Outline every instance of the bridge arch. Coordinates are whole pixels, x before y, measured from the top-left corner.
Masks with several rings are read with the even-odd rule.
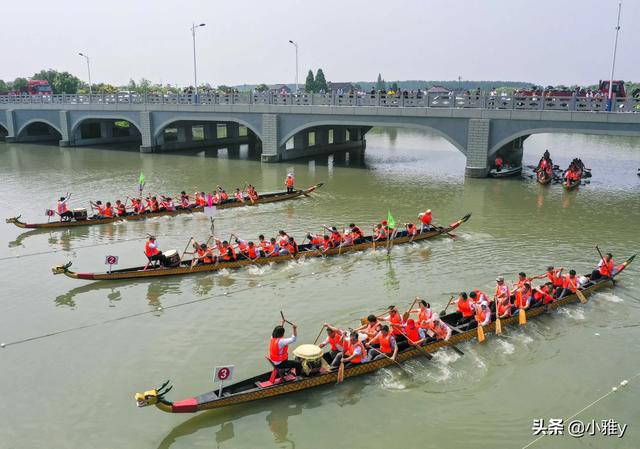
[[[89,120],[103,120],[124,121],[128,122],[135,126],[138,132],[141,133],[141,127],[138,121],[126,115],[114,114],[88,114],[77,118],[71,125],[70,130],[70,135],[74,134],[82,123]]]
[[[558,127],[551,127],[546,126],[542,127],[536,127],[523,129],[498,140],[490,146],[488,153],[488,157],[491,159],[499,151],[506,146],[520,138],[524,141],[530,136],[534,134],[561,134],[559,133],[570,134],[597,135],[611,135],[611,132],[601,129],[576,128]],[[636,137],[640,137],[640,129],[637,131],[618,131],[614,134],[618,135],[622,134]]]
[[[22,124],[22,125],[18,130],[16,134],[17,136],[21,136],[26,129],[31,125],[37,123],[45,124],[54,130],[62,137],[62,133],[59,127],[54,124],[50,121],[46,119],[39,118],[29,120]]]
[[[155,127],[153,138],[155,141],[166,128],[174,122],[228,122],[237,123],[245,127],[250,130],[256,135],[258,139],[262,140],[261,131],[255,126],[248,121],[232,116],[222,116],[207,114],[208,115],[185,114],[177,114],[165,120]]]
[[[324,119],[326,120],[315,120],[300,124],[284,134],[278,143],[279,147],[284,147],[289,140],[297,134],[307,129],[322,126],[345,127],[363,127],[361,128],[382,127],[420,129],[431,132],[446,140],[462,153],[466,155],[466,149],[464,145],[456,140],[450,135],[436,127],[420,123],[410,123],[398,122],[391,120],[378,120],[374,121],[368,120],[353,120],[351,119],[335,121],[337,120]]]

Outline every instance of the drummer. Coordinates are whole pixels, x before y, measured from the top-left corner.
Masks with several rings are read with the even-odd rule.
[[[327,336],[323,342],[318,345],[321,348],[325,347],[328,343],[330,345],[330,349],[329,353],[332,359],[334,359],[338,353],[344,351],[344,347],[343,343],[344,339],[344,333],[339,328],[334,327],[327,323],[324,323],[325,329],[326,327]]]
[[[297,326],[292,323],[292,336],[284,339],[285,329],[284,327],[285,321],[283,320],[280,325],[276,326],[273,330],[269,345],[269,359],[276,369],[286,369],[295,368],[297,376],[302,373],[302,364],[295,360],[288,360],[288,349],[289,345],[296,342],[297,338]]]

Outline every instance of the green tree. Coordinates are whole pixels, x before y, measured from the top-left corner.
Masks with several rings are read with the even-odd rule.
[[[269,90],[269,86],[263,83],[255,87],[255,90],[258,92],[265,92]]]
[[[22,77],[17,77],[11,84],[11,89],[16,91],[23,87],[27,87],[27,79]]]
[[[135,81],[136,80],[130,79],[126,87],[127,90],[131,92],[137,92],[137,85]]]
[[[60,94],[62,93],[73,94],[77,93],[78,89],[82,84],[80,79],[68,72],[61,72],[51,69],[46,70],[42,70],[31,77],[31,79],[38,80],[44,80],[48,81],[52,88],[54,94]]]
[[[325,91],[325,93],[328,89],[327,83],[322,69],[320,67],[317,71],[315,79],[315,87],[318,92],[321,91]]]
[[[396,91],[398,91],[398,86],[397,82],[392,82],[390,85],[389,90]]]
[[[382,78],[380,73],[379,72],[378,77],[376,82],[375,89],[378,91],[387,89],[386,88],[386,83],[383,78]]]
[[[104,83],[100,83],[98,84],[94,84],[92,87],[92,91],[97,94],[112,94],[117,93],[119,89],[117,87],[110,84]]]
[[[4,80],[0,80],[0,92],[7,92],[10,90],[9,86]]]
[[[314,78],[314,76],[312,70],[309,70],[306,79],[304,88],[305,92],[311,93],[316,92],[316,84]]]

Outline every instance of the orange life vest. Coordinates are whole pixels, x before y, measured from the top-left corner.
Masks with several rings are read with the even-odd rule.
[[[220,192],[219,197],[220,195],[220,200],[224,201],[228,199],[228,195],[227,193],[223,191],[224,192]]]
[[[502,287],[498,285],[496,285],[495,294],[496,297],[501,298],[507,297],[508,299],[511,295],[511,293],[508,286],[504,283]]]
[[[225,248],[224,246],[220,252],[221,252],[223,256],[223,260],[227,261],[231,260],[235,260],[237,257],[235,251],[232,246],[233,245],[229,245]],[[231,255],[229,255],[229,250],[231,253]]]
[[[418,233],[416,226],[412,223],[408,223],[410,224],[407,224],[407,229],[408,235],[413,236],[417,235]]]
[[[457,302],[457,309],[465,318],[473,315],[473,310],[472,308],[469,300],[462,300],[462,298],[459,298]]]
[[[488,299],[485,293],[482,291],[478,289],[474,289],[476,290],[472,290],[476,293],[476,301],[474,302],[482,302],[483,296],[486,301]]]
[[[348,356],[352,356],[356,347],[360,347],[360,355],[357,356],[350,360],[350,363],[361,363],[366,353],[364,346],[359,340],[354,344],[349,341],[345,343],[345,352]]]
[[[147,257],[151,257],[158,254],[159,252],[160,251],[156,248],[153,248],[150,246],[151,242],[149,241],[147,241],[145,245],[145,255],[146,253]]]
[[[242,193],[241,192],[237,192],[235,193],[235,197],[238,201],[242,202],[244,201],[244,197]]]
[[[104,216],[108,218],[114,217],[113,216],[113,208],[111,207],[105,207],[103,213]]]
[[[420,309],[418,313],[418,323],[421,323],[430,320],[433,316],[433,312],[429,309]]]
[[[475,318],[478,324],[482,324],[485,320],[487,316],[487,314],[480,308],[478,308],[476,312]]]
[[[400,335],[401,333],[402,326],[403,322],[402,318],[398,312],[394,313],[396,314],[390,315],[389,322],[391,323],[392,333],[395,335]]]
[[[551,273],[547,272],[547,277],[553,284],[556,287],[562,286],[563,282],[562,277],[559,275],[560,271],[558,270],[554,270]]]
[[[281,338],[276,338],[272,337],[269,346],[269,357],[272,362],[280,362],[284,361],[288,359],[288,345],[285,345],[281,350],[278,344]]]
[[[393,350],[391,346],[391,341],[390,341],[392,336],[389,332],[386,337],[384,337],[381,332],[378,337],[378,342],[380,346],[379,351],[388,354],[393,352]]]
[[[572,280],[569,274],[568,274],[564,276],[563,281],[563,288],[569,288],[571,292],[575,293],[575,292],[577,288],[577,278],[575,275]]]
[[[417,342],[421,339],[419,334],[418,327],[414,326],[415,327],[409,328],[410,327],[405,328],[405,333],[409,340],[413,342]]]
[[[126,213],[126,209],[125,205],[121,203],[121,204],[117,206],[117,214],[120,215],[125,215]]]
[[[436,325],[435,326],[435,330],[437,339],[444,340],[446,337],[448,333],[448,326],[441,321]]]
[[[523,309],[527,307],[527,303],[530,298],[530,293],[529,291],[528,296],[524,296],[524,294],[519,290],[518,290],[515,295],[515,299],[514,304],[518,309]]]
[[[498,302],[498,313],[501,317],[503,315],[508,311],[510,311],[511,306],[509,302],[510,301],[506,301],[506,305],[504,301],[500,300]]]
[[[286,180],[286,185],[288,188],[292,188],[294,185],[294,181],[293,177],[287,177]]]
[[[212,262],[212,260],[210,256],[210,250],[206,249],[201,249],[203,248],[198,247],[196,251],[198,256],[200,257],[203,262],[207,264]]]
[[[355,238],[361,238],[363,237],[363,233],[360,227],[356,226],[351,229],[351,230],[354,235],[355,233]]]
[[[610,259],[608,263],[601,259],[601,263],[598,269],[600,274],[603,276],[607,276],[607,277],[613,274],[614,268],[614,263],[613,259]]]
[[[367,326],[364,332],[368,335],[368,339],[372,339],[377,334],[379,330],[378,329],[379,324],[377,321],[373,323],[370,322]]]
[[[257,257],[257,254],[255,246],[249,246],[247,249],[247,251],[249,258],[254,259],[258,258]]]

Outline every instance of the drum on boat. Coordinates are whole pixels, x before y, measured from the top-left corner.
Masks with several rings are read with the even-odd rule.
[[[165,257],[165,261],[163,265],[166,267],[175,267],[179,266],[180,262],[180,257],[177,251],[178,250],[169,250],[163,253]]]
[[[88,215],[87,214],[87,209],[85,208],[77,208],[72,210],[74,220],[87,220]]]
[[[305,374],[308,375],[313,372],[318,372],[322,368],[328,369],[328,365],[323,356],[323,350],[319,346],[311,344],[304,344],[295,348],[293,353],[297,360],[301,362]]]

